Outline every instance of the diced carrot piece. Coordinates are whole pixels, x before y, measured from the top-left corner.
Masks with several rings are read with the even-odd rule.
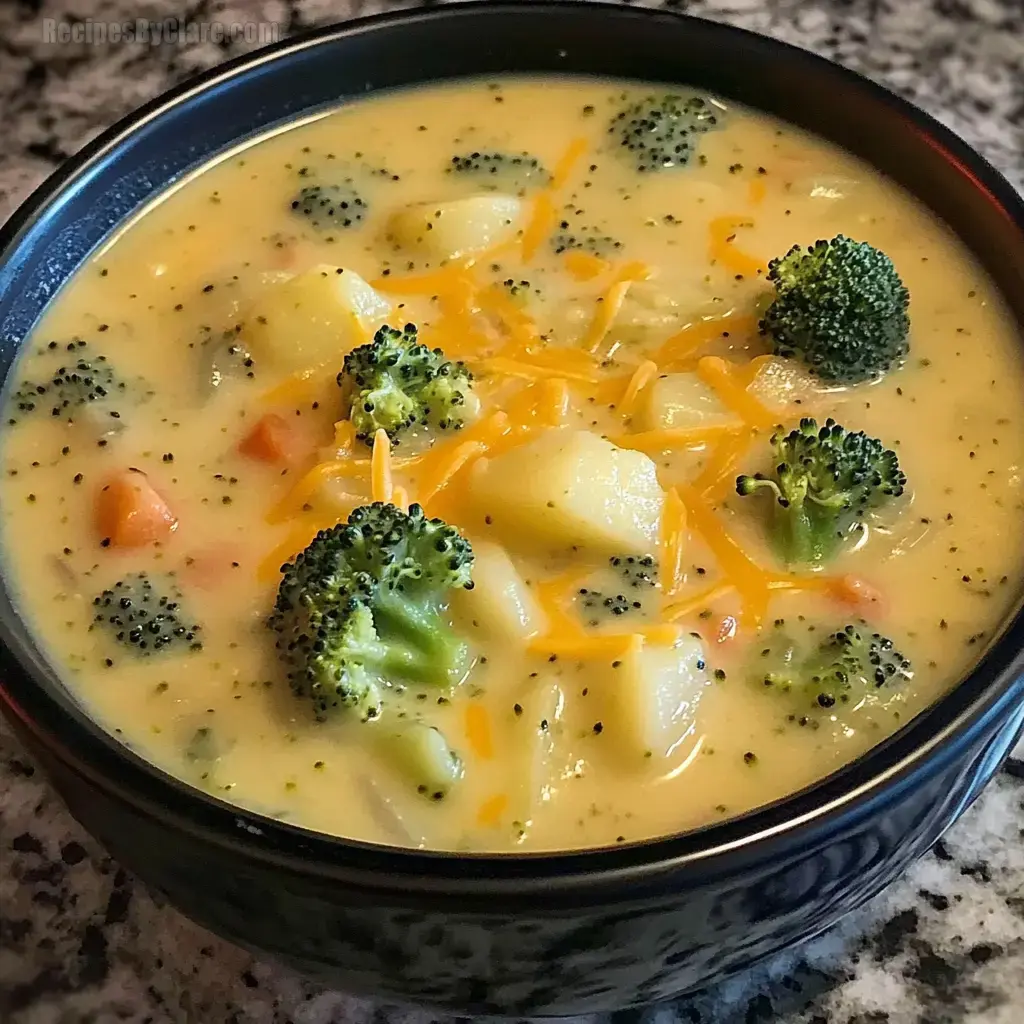
[[[276,464],[294,462],[299,455],[300,444],[298,436],[293,426],[283,417],[276,413],[267,413],[260,419],[238,445],[238,449],[241,454],[259,461]]]
[[[166,502],[149,482],[146,474],[139,470],[129,469],[109,481],[99,491],[96,504],[96,525],[105,546],[138,547],[157,542],[164,539],[178,527],[178,520]]]

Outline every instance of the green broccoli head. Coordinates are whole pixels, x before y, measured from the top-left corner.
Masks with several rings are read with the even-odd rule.
[[[304,186],[290,203],[292,211],[305,218],[318,230],[354,228],[361,224],[369,210],[369,206],[350,179],[346,179],[342,182]]]
[[[801,724],[807,724],[811,712],[843,707],[853,710],[882,687],[897,687],[914,676],[910,661],[897,650],[892,640],[876,632],[871,632],[861,625],[851,624],[828,634],[808,651],[802,650],[782,631],[776,632],[760,650],[753,673],[756,680],[765,686],[796,695],[803,713],[794,717]]]
[[[444,614],[448,597],[457,588],[472,588],[472,548],[456,529],[437,519],[428,519],[417,504],[406,513],[392,505],[376,503],[355,509],[346,522],[319,533],[295,561],[284,566],[276,603],[267,625],[279,635],[276,644],[295,693],[312,699],[318,719],[337,707],[358,708],[364,720],[380,716],[387,686],[398,681],[451,685],[464,667],[466,648],[453,631]]]
[[[906,479],[894,451],[886,448],[882,442],[861,432],[849,431],[829,418],[821,428],[814,419],[802,419],[798,428],[787,434],[779,427],[770,440],[775,462],[774,477],[761,474],[738,476],[737,491],[742,497],[765,491],[773,497],[772,539],[780,555],[788,565],[821,565],[834,557],[851,533],[862,528],[862,520],[867,511],[881,507],[904,494]]]
[[[409,430],[420,425],[442,430],[458,430],[471,418],[478,406],[472,387],[473,376],[463,364],[449,361],[440,349],[432,349],[418,342],[416,325],[408,324],[401,330],[385,326],[379,329],[370,343],[355,349],[345,357],[343,370],[336,379],[350,405],[350,417],[359,439],[371,446],[377,429],[384,429],[394,445]]]
[[[104,355],[93,353],[86,341],[77,338],[67,343],[49,342],[46,353],[50,368],[45,379],[22,381],[11,397],[15,411],[22,417],[41,413],[73,422],[85,418],[108,431],[119,429],[123,406],[127,397],[127,386]]]
[[[537,158],[526,152],[511,154],[498,151],[474,151],[468,154],[452,156],[446,173],[474,182],[476,186],[489,191],[511,191],[521,195],[531,188],[547,186],[552,176]]]
[[[620,110],[610,122],[608,131],[628,155],[638,172],[652,172],[688,164],[695,152],[698,137],[720,124],[722,113],[701,96],[659,95],[648,95]]]
[[[830,384],[851,385],[877,378],[902,362],[909,351],[909,294],[890,258],[872,245],[839,235],[829,241],[820,240],[806,250],[796,245],[783,257],[770,261],[768,279],[775,284],[775,296],[760,322],[760,331],[772,338],[776,355],[801,359],[811,372]]]

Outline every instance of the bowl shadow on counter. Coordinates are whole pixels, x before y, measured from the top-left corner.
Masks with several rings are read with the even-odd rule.
[[[266,953],[328,984],[390,1000],[484,1014],[563,1015],[645,1005],[695,989],[821,931],[868,899],[929,847],[974,799],[1024,726],[1021,620],[1011,623],[967,681],[881,746],[815,787],[740,819],[664,840],[568,855],[496,858],[423,854],[331,839],[251,814],[190,790],[118,745],[86,718],[35,646],[5,591],[0,598],[0,698],[11,721],[77,817],[118,859],[193,918],[246,948]],[[28,201],[0,234],[0,336],[4,373],[46,303],[95,246],[141,204],[193,167],[282,121],[376,89],[460,76],[518,71],[599,74],[690,83],[782,117],[838,143],[888,173],[946,219],[988,269],[1024,325],[1024,215],[1020,198],[979,156],[925,115],[849,72],[788,46],[728,27],[648,10],[536,2],[527,4],[472,4],[385,16],[318,33],[227,65],[155,102],[85,149]]]

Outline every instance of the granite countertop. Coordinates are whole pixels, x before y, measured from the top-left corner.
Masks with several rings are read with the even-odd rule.
[[[316,988],[211,936],[150,895],[83,833],[6,728],[0,723],[0,1020],[8,1024],[349,1024],[423,1024],[431,1018]],[[660,1024],[1020,1024],[1024,1019],[1024,743],[971,811],[907,876],[827,935],[705,994],[641,1015]],[[372,0],[7,0],[0,8],[0,105],[6,142],[0,154],[0,216],[4,216],[60,161],[110,122],[176,81],[247,48],[243,45],[100,46],[45,41],[44,18],[127,21],[138,17],[278,23],[281,34],[389,6]],[[1020,0],[668,0],[667,6],[742,25],[809,48],[867,73],[927,108],[981,150],[1018,188],[1024,188],[1024,3]]]

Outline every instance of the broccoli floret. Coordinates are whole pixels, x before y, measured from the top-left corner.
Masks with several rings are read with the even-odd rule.
[[[801,724],[807,724],[810,711],[831,709],[841,706],[855,708],[872,692],[883,687],[897,686],[913,677],[911,662],[896,649],[893,641],[876,632],[870,632],[861,625],[847,625],[841,629],[828,633],[810,652],[802,651],[783,631],[774,635],[760,651],[754,672],[755,680],[766,686],[797,695],[805,714],[793,716]]]
[[[92,353],[87,342],[77,338],[65,344],[50,342],[45,350],[50,367],[49,375],[38,381],[24,380],[12,394],[13,409],[22,416],[41,413],[72,422],[85,418],[111,431],[118,429],[127,386],[104,355]],[[16,422],[18,417],[11,417],[10,424]]]
[[[801,359],[810,371],[828,383],[852,385],[880,377],[904,360],[909,350],[909,294],[890,258],[869,244],[838,235],[830,241],[820,240],[805,251],[797,244],[786,255],[770,262],[768,278],[775,285],[775,297],[760,322],[760,332],[772,338],[776,355]]]
[[[625,107],[610,122],[608,131],[630,157],[639,173],[686,165],[695,153],[698,136],[720,124],[721,112],[701,97],[666,94],[661,96],[649,95]]]
[[[472,390],[473,376],[463,363],[448,361],[440,349],[432,349],[418,342],[416,324],[407,324],[401,331],[384,325],[377,331],[372,342],[355,349],[345,357],[343,370],[336,378],[350,406],[350,417],[359,439],[371,446],[376,430],[384,429],[394,445],[412,426],[423,425],[442,430],[459,430],[477,409],[477,402]]]
[[[646,592],[653,590],[657,584],[658,567],[653,555],[640,556],[613,556],[609,561],[609,571],[605,576],[614,581],[614,592],[598,590],[591,587],[578,589],[578,602],[591,626],[597,626],[604,620],[643,611]]]
[[[392,505],[376,503],[355,509],[345,523],[320,532],[293,563],[286,564],[269,626],[278,636],[276,644],[295,694],[312,700],[318,718],[323,719],[335,708],[356,708],[366,721],[381,716],[388,686],[397,681],[447,685],[455,681],[465,662],[465,648],[444,617],[444,604],[453,589],[471,588],[472,548],[456,529],[437,519],[427,519],[419,505],[411,505],[408,514]]]
[[[367,203],[348,178],[344,182],[303,187],[291,202],[291,208],[295,213],[304,217],[318,230],[335,229],[346,229],[360,225],[369,210]]]
[[[144,571],[124,577],[92,600],[96,611],[90,629],[103,629],[120,644],[137,655],[146,656],[158,653],[202,650],[201,627],[182,608],[180,591],[171,579],[162,580],[157,587]]]
[[[514,191],[522,196],[529,188],[547,185],[551,179],[551,175],[538,159],[528,153],[514,154],[493,151],[489,152],[474,151],[470,153],[452,157],[446,173],[472,180],[474,184],[485,190]]]
[[[774,497],[771,537],[781,557],[789,565],[820,565],[833,557],[851,533],[862,529],[862,518],[870,510],[879,508],[904,494],[906,479],[895,454],[880,441],[861,432],[850,432],[829,418],[820,429],[815,419],[802,419],[798,428],[785,435],[779,427],[770,439],[775,462],[774,477],[759,474],[737,477],[737,492],[744,497],[765,491]]]

